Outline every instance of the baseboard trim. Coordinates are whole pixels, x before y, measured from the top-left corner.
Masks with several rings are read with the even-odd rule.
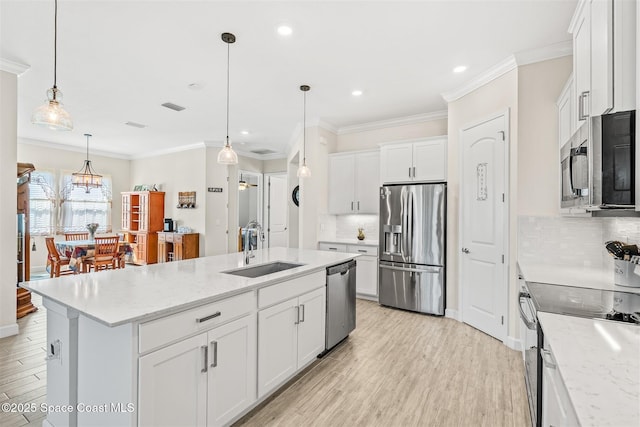
[[[369,295],[365,294],[361,294],[357,293],[356,296],[356,298],[360,299],[367,300],[378,303],[378,297],[376,296]]]
[[[462,321],[460,319],[458,310],[446,308],[445,311],[445,317],[453,319],[458,321]]]
[[[506,340],[503,343],[508,347],[514,350],[518,351],[522,351],[522,344],[521,340],[510,336],[507,336]]]
[[[19,328],[17,323],[13,323],[13,324],[2,326],[0,328],[0,338],[8,337],[10,336],[17,335],[19,332]]]

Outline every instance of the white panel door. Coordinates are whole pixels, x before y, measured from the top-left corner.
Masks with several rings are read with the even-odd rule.
[[[287,247],[288,240],[287,233],[287,216],[288,200],[287,179],[286,175],[270,175],[268,178],[268,185],[266,186],[268,193],[266,198],[267,202],[267,247]]]
[[[297,366],[300,368],[316,358],[325,348],[325,320],[326,286],[311,292],[310,292],[299,297],[298,350]]]
[[[503,138],[506,127],[504,115],[462,131],[461,135],[462,145],[461,219],[461,271],[462,303],[462,318],[464,322],[501,340],[506,338],[506,326],[502,323],[505,314],[508,288],[504,272],[503,256],[504,252],[504,207],[503,196],[505,189],[505,169],[504,165],[505,145]]]
[[[226,425],[256,400],[257,328],[257,319],[255,313],[214,329],[208,333],[209,351],[209,378],[208,391],[209,395],[208,404],[208,426],[221,426]]]
[[[613,97],[614,91],[613,84],[613,60],[613,0],[591,0],[591,23],[590,27],[591,43],[591,51],[590,55],[591,67],[591,82],[590,105],[591,115],[596,116],[604,114],[610,111],[613,107],[614,100]]]
[[[297,370],[297,334],[298,310],[297,297],[277,305],[260,311],[258,315],[258,397],[259,399],[282,383]]]
[[[413,147],[413,179],[416,181],[438,181],[436,182],[446,181],[446,162],[447,138],[438,139],[415,143]]]
[[[378,258],[373,256],[359,256],[357,259],[356,293],[364,295],[373,296],[378,296]]]
[[[379,207],[380,157],[379,152],[372,152],[368,153],[360,153],[356,155],[356,166],[355,195],[356,207],[357,213],[366,214],[377,214]]]
[[[406,182],[412,181],[412,169],[413,163],[412,159],[413,153],[413,143],[395,144],[381,147],[381,158],[380,167],[381,179],[383,183]]]
[[[144,356],[139,359],[139,389],[138,404],[139,426],[175,426],[179,425],[200,426],[206,426],[207,406],[207,382],[208,370],[206,354],[207,350],[207,334],[205,333],[187,339]]]
[[[590,24],[590,2],[586,2],[585,6],[576,26],[573,36],[574,46],[574,77],[575,91],[574,95],[576,102],[576,110],[577,127],[580,127],[589,115],[589,94],[591,86],[591,47]]]
[[[574,128],[573,97],[573,85],[572,80],[567,89],[561,96],[557,103],[558,109],[558,123],[559,147],[562,147],[574,133]]]
[[[328,198],[328,212],[331,214],[348,214],[356,212],[355,197],[355,155],[349,155],[329,156],[329,175]]]

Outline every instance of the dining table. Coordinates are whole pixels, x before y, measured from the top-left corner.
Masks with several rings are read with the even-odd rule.
[[[56,248],[60,254],[68,258],[69,258],[69,269],[79,272],[83,272],[83,260],[94,255],[96,242],[92,240],[83,240],[57,241],[55,242]],[[132,249],[129,243],[121,240],[119,243],[119,253],[122,254],[128,255],[132,254]]]

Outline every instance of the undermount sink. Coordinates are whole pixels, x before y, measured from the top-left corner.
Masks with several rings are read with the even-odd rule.
[[[275,262],[267,263],[254,266],[250,266],[235,270],[223,271],[222,273],[252,278],[255,278],[274,273],[298,267],[305,265],[303,264],[289,263],[285,262],[277,261]]]

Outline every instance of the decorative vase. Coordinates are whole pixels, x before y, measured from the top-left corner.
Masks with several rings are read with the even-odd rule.
[[[89,240],[94,240],[95,238],[95,233],[100,224],[97,223],[91,223],[86,226],[89,232]]]
[[[358,228],[358,232],[357,239],[362,241],[363,240],[365,239],[364,230],[363,228]]]

